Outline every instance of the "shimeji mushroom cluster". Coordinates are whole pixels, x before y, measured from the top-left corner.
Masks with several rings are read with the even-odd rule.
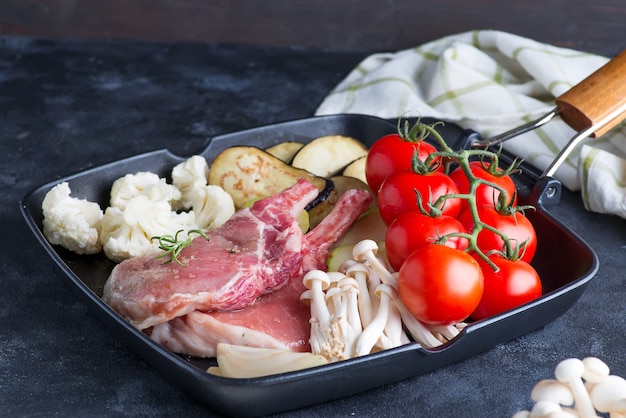
[[[460,329],[464,324],[445,326],[432,326],[421,323],[407,310],[397,295],[397,278],[395,273],[391,273],[377,256],[378,246],[374,240],[362,240],[353,247],[353,259],[347,260],[334,272],[324,272],[320,270],[312,270],[305,275],[303,281],[307,289],[300,298],[311,307],[311,336],[310,341],[313,354],[325,356],[331,362],[355,357],[406,344],[410,341],[408,335],[427,348],[438,346],[458,335]]]
[[[531,398],[535,403],[530,411],[526,410],[516,413],[512,418],[532,418],[539,417],[562,418],[593,418],[598,417],[598,413],[606,414],[611,418],[626,418],[626,380],[622,377],[610,374],[610,370],[606,363],[595,357],[588,357],[581,360],[574,358],[564,360],[557,365],[554,374],[556,379],[547,379],[539,381],[531,391]]]

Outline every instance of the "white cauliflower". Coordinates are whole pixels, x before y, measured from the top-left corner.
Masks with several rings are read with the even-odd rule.
[[[100,252],[102,248],[99,238],[99,234],[103,212],[97,203],[72,197],[68,182],[62,182],[50,190],[46,195],[42,203],[43,221],[43,232],[50,243],[63,246],[65,248],[78,254],[92,254]]]
[[[220,226],[234,214],[235,210],[235,206],[232,197],[222,187],[215,185],[203,185],[205,186],[196,187],[191,191],[190,196],[193,208],[191,212],[194,214],[194,223],[198,229],[207,230],[211,230]]]
[[[165,179],[160,178],[157,174],[150,172],[139,172],[134,174],[128,174],[118,179],[113,183],[110,194],[110,205],[124,210],[129,200],[138,195],[143,195],[153,202],[168,202],[172,203],[181,199],[181,192],[173,185],[167,184]]]
[[[179,213],[172,211],[170,204],[165,201],[152,201],[147,196],[140,194],[127,201],[125,209],[114,207],[107,208],[103,216],[100,238],[106,256],[117,263],[128,258],[146,255],[157,255],[160,251],[157,240],[151,240],[153,236],[175,235],[177,231],[182,230],[185,234],[180,238],[185,239],[187,231],[194,228],[194,214],[185,212]]]
[[[220,186],[208,185],[208,165],[204,157],[196,155],[175,166],[172,172],[172,184],[168,184],[165,179],[152,172],[139,172],[121,177],[112,184],[110,195],[110,206],[103,212],[98,204],[70,197],[70,190],[67,183],[60,184],[50,191],[43,201],[44,233],[51,243],[61,245],[80,254],[90,254],[104,250],[105,255],[116,263],[128,258],[147,255],[158,255],[161,250],[158,241],[151,238],[161,236],[175,236],[180,230],[179,239],[186,240],[189,230],[211,230],[220,226],[235,213],[235,207],[232,197]]]
[[[195,155],[174,167],[171,174],[173,185],[179,189],[182,195],[176,206],[177,209],[182,209],[186,210],[191,208],[193,204],[191,194],[193,190],[207,185],[209,169],[206,159],[199,155]]]

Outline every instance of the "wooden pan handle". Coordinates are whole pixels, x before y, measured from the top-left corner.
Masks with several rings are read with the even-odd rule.
[[[560,116],[567,124],[578,132],[591,127],[617,109],[626,105],[626,49],[602,67],[556,99],[556,104],[560,112]],[[609,123],[595,130],[592,137],[598,137],[602,135],[626,118],[626,110]]]

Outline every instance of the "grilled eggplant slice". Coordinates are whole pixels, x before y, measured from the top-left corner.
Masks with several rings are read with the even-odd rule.
[[[236,146],[225,149],[211,163],[208,179],[209,184],[220,186],[231,195],[237,209],[244,207],[248,203],[256,199],[276,194],[295,184],[299,178],[304,178],[316,186],[320,192],[317,198],[309,204],[308,208],[313,207],[328,197],[334,186],[331,180],[317,176],[305,170],[293,167],[267,152],[256,147],[250,146]]]
[[[365,174],[365,168],[367,156],[363,156],[355,160],[351,163],[343,170],[342,174],[343,176],[354,177],[360,180],[365,183],[368,183]]]
[[[270,153],[284,162],[290,165],[295,155],[305,144],[293,141],[285,141],[287,142],[282,142],[266,149],[266,152]]]
[[[355,160],[366,155],[368,151],[366,146],[355,138],[341,135],[331,135],[317,138],[302,147],[295,155],[291,163],[292,166],[306,170],[321,177],[331,177],[341,173],[343,169]]]

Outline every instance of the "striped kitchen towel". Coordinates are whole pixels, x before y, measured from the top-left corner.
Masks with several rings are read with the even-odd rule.
[[[490,30],[480,30],[448,36],[411,49],[388,53],[376,53],[366,58],[331,91],[316,110],[317,115],[341,113],[369,114],[387,118],[418,116],[433,117],[475,130],[487,137],[506,131],[540,116],[555,107],[554,98],[560,95],[608,61],[608,58],[545,44],[505,32]],[[614,214],[626,218],[626,123],[622,123],[599,139],[589,139],[569,156],[554,175],[570,190],[581,190],[586,208],[591,211]],[[504,148],[542,170],[547,167],[576,132],[558,118],[541,128],[505,142]]]

